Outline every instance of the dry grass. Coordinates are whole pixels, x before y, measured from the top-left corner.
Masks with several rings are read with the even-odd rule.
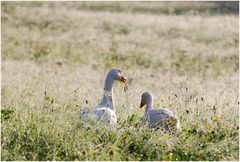
[[[135,3],[133,9],[127,4],[122,3],[118,12],[114,3],[98,3],[89,8],[82,3],[23,3],[3,2],[2,7],[2,70],[1,103],[2,113],[1,142],[1,150],[2,160],[148,160],[237,160],[239,149],[238,117],[239,99],[239,36],[239,26],[238,15],[230,14],[208,14],[186,13],[181,15],[149,14],[148,11],[164,8],[161,4],[156,5],[141,3]],[[106,72],[112,66],[123,67],[123,71],[129,80],[128,92],[124,92],[123,85],[117,83],[114,89],[119,124],[118,131],[94,129],[76,129],[75,125],[79,122],[79,110],[84,107],[92,108],[100,101]],[[162,132],[144,129],[141,125],[141,117],[144,111],[138,109],[140,102],[140,94],[147,90],[151,91],[154,95],[156,107],[168,107],[180,118],[183,130],[181,134],[170,136]],[[209,6],[208,2],[201,5]],[[132,12],[137,9],[142,12]],[[209,8],[215,7],[212,3]],[[91,2],[86,5],[91,6]]]

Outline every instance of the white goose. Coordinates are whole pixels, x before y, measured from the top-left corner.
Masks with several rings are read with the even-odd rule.
[[[119,81],[125,83],[126,83],[127,79],[123,76],[121,70],[117,68],[113,68],[109,70],[109,71],[106,78],[104,88],[104,92],[102,100],[98,106],[94,108],[92,113],[93,117],[99,121],[106,123],[112,124],[116,124],[117,122],[117,120],[115,112],[115,106],[113,98],[113,86],[114,82],[118,80]],[[86,120],[89,121],[89,115],[87,111],[82,111],[80,114],[85,117]]]
[[[145,113],[144,115],[144,119],[147,120],[150,128],[156,128],[161,127],[159,128],[164,128],[169,131],[173,132],[177,132],[181,130],[179,120],[175,117],[174,116],[171,111],[165,108],[155,109],[152,108],[153,101],[153,97],[151,93],[149,92],[144,92],[141,97],[141,101],[140,108],[141,108],[146,105]]]

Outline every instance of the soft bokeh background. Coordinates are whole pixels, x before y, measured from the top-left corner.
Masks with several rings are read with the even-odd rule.
[[[3,160],[135,160],[237,160],[239,148],[238,126],[239,91],[239,2],[234,2],[1,2],[1,47],[2,51],[1,116],[2,121],[1,134],[1,154]],[[110,67],[120,67],[129,80],[127,92],[123,91],[123,84],[117,83],[114,88],[115,102],[117,109],[118,125],[119,132],[107,130],[100,131],[96,128],[89,130],[81,129],[74,127],[79,120],[79,112],[84,106],[91,110],[101,100],[104,81],[107,71]],[[139,110],[140,94],[147,90],[154,94],[154,107],[167,107],[178,116],[182,124],[182,133],[172,137],[157,131],[149,131],[138,125],[145,110]],[[72,129],[78,129],[73,134]]]

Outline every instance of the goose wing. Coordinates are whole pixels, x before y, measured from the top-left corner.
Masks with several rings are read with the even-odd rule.
[[[173,114],[168,109],[162,108],[160,109],[153,109],[149,110],[149,111],[145,116],[145,120],[146,118],[151,126],[160,124],[161,126],[162,121],[163,121],[173,116]]]
[[[99,121],[101,121],[105,123],[111,123],[109,124],[117,123],[115,111],[106,107],[103,107],[99,108],[95,108],[93,111],[93,116]]]

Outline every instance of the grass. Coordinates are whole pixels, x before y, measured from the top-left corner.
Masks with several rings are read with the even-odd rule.
[[[233,3],[208,2],[194,3],[174,2],[158,3],[134,2],[128,3],[106,2],[102,3],[98,2],[2,2],[1,20],[2,24],[2,61],[1,65],[2,73],[1,96],[1,160],[139,160],[239,160],[239,84],[239,27],[238,12],[230,12],[229,8],[234,7]],[[123,72],[129,78],[128,90],[124,92],[123,85],[117,83],[114,87],[115,102],[117,110],[118,125],[116,129],[106,127],[100,124],[90,129],[78,127],[83,122],[79,118],[79,111],[84,107],[91,109],[98,104],[102,96],[103,83],[108,69],[113,66],[122,68]],[[179,117],[183,131],[179,134],[171,135],[160,130],[148,130],[142,119],[144,110],[138,109],[140,102],[141,93],[147,90],[154,94],[154,107],[168,107]]]

